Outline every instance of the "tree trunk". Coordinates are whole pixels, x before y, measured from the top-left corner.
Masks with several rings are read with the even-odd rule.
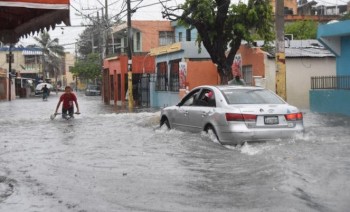
[[[220,84],[223,85],[227,85],[229,80],[232,80],[233,78],[232,72],[231,69],[220,69],[218,65],[218,67],[217,70],[220,77]]]

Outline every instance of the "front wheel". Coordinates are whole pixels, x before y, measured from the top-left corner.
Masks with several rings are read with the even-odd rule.
[[[166,125],[167,129],[170,129],[170,125],[168,119],[166,118],[162,118],[160,123],[160,127],[161,127],[165,125]]]

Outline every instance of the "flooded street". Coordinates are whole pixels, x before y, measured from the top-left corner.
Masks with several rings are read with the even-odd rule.
[[[350,117],[315,114],[304,110],[305,135],[292,140],[282,140],[266,143],[245,145],[237,147],[223,146],[214,142],[208,136],[158,128],[160,111],[129,113],[115,111],[112,106],[105,106],[100,97],[88,97],[78,94],[78,98],[81,114],[70,120],[63,120],[58,116],[52,121],[49,117],[54,111],[59,97],[53,93],[45,103],[39,98],[19,99],[9,102],[0,102],[0,212],[64,211],[91,212],[133,211],[254,211],[306,211],[345,212],[350,210]]]

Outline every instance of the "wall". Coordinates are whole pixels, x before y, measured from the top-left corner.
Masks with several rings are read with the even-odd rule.
[[[195,87],[202,85],[216,85],[220,83],[219,76],[217,72],[216,66],[210,61],[186,61],[187,63],[187,75],[186,80],[189,87],[189,91]]]
[[[349,76],[350,74],[350,59],[349,61],[350,55],[350,47],[349,49],[350,43],[350,36],[345,36],[347,37],[341,37],[341,53],[340,57],[337,57],[337,75],[345,75]]]
[[[296,106],[302,109],[306,109],[310,108],[309,97],[309,92],[311,88],[311,76],[327,76],[336,74],[336,65],[335,58],[330,58],[326,57],[324,58],[286,58],[286,63],[287,102],[292,105]],[[275,92],[275,62],[274,58],[269,58],[267,61],[268,65],[266,71],[266,82],[267,88]]]
[[[151,101],[150,103],[151,107],[164,107],[168,106],[175,105],[179,102],[181,98],[179,96],[178,92],[174,92],[162,91],[152,92],[153,90],[151,92]],[[155,86],[150,86],[153,87],[155,90]]]
[[[74,66],[75,62],[75,56],[72,54],[68,52],[66,52],[65,55],[65,80],[64,80],[66,84],[63,84],[63,86],[69,85],[73,85],[71,84],[75,83],[73,79],[73,74],[69,71],[69,67],[72,66]]]
[[[137,29],[141,31],[141,35],[142,49],[143,52],[149,52],[151,48],[154,48],[159,46],[159,31],[174,31],[170,21],[145,21],[133,20],[132,23],[132,27]]]
[[[12,53],[14,57],[14,63],[12,63],[11,68],[19,72],[24,69],[19,65],[25,65],[24,60],[24,56],[22,55],[22,51],[13,51]],[[0,51],[0,68],[8,69],[9,67],[9,63],[6,62],[6,54],[9,54],[9,51]]]
[[[8,96],[7,98],[7,91],[8,87],[7,82],[7,71],[4,69],[0,68],[0,100],[7,100]]]
[[[174,22],[175,32],[175,42],[188,41],[186,39],[186,34],[187,28],[183,26],[177,25],[177,21],[175,24]],[[191,41],[195,41],[197,38],[197,33],[198,35],[196,28],[194,28],[193,30],[192,28],[190,35],[191,33]],[[180,41],[179,32],[183,33],[182,34],[182,36],[181,41]]]
[[[250,48],[249,46],[245,45],[241,45],[237,53],[237,54],[241,54],[242,62],[242,66],[252,65],[252,75],[255,76],[260,76],[265,77],[265,66],[264,62],[265,56],[265,52],[264,52],[259,48]],[[254,82],[253,80],[252,78],[252,82]]]
[[[110,80],[113,80],[113,84],[114,88],[113,92],[111,92],[114,96],[115,104],[123,104],[125,101],[125,96],[126,92],[125,85],[128,79],[124,76],[128,73],[128,57],[124,55],[121,56],[108,58],[104,60],[104,65],[103,63],[104,68],[109,71]],[[132,56],[132,74],[152,73],[156,72],[155,71],[155,57],[148,54],[141,56]],[[120,85],[118,85],[118,75],[121,79],[120,81]],[[119,90],[120,88],[120,99],[118,96]],[[104,92],[109,92],[108,90]]]
[[[344,114],[350,116],[350,91],[348,90],[311,90],[310,93],[310,110],[313,111],[321,113],[331,113]]]

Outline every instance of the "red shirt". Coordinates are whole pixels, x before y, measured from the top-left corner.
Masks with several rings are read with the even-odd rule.
[[[65,109],[68,109],[72,107],[73,107],[73,102],[76,102],[77,100],[77,99],[74,93],[65,93],[61,95],[60,100],[61,101],[63,101],[63,106],[61,106]]]

